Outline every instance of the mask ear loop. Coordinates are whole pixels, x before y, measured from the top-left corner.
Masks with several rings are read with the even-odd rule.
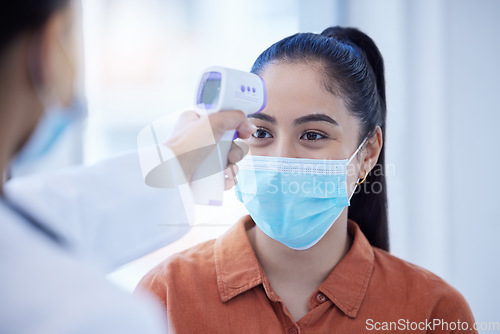
[[[364,139],[353,154],[351,156],[348,160],[346,165],[348,165],[361,149],[367,141],[368,137],[365,137]],[[358,179],[352,192],[350,196],[349,197],[349,203],[350,201],[356,190],[356,189],[360,183],[359,184],[359,179]],[[363,183],[366,178],[367,174],[366,172],[365,178],[363,180]]]
[[[364,139],[353,154],[352,154],[350,158],[348,159],[347,164],[349,164],[356,155],[361,149],[366,142],[368,138],[369,137],[365,137]]]

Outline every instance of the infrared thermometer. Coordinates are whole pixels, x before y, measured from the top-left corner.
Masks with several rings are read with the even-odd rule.
[[[195,110],[202,118],[214,113],[226,110],[239,110],[248,115],[262,111],[265,107],[267,98],[264,81],[257,75],[247,72],[221,67],[211,67],[204,70],[200,80],[195,98]],[[139,159],[143,176],[146,184],[152,187],[163,188],[181,187],[185,185],[183,172],[176,156],[162,144],[171,132],[172,119],[167,115],[149,124],[139,132],[137,139]],[[194,147],[192,152],[187,152],[185,156],[209,150],[208,156],[194,172],[190,181],[193,204],[210,205],[222,205],[225,178],[224,171],[227,166],[229,152],[232,141],[238,137],[236,131],[227,131],[218,142],[213,137],[208,139],[205,147]],[[207,129],[203,129],[204,135],[213,134],[209,121],[205,122]]]
[[[258,75],[233,69],[221,67],[209,67],[202,74],[195,100],[196,112],[202,117],[206,117],[210,114],[227,110],[239,110],[248,115],[262,111],[266,105],[267,95],[264,81]],[[236,131],[232,130],[226,132],[207,157],[193,174],[191,185],[194,203],[204,205],[222,205],[222,201],[225,179],[224,172],[228,162],[228,155],[232,141],[238,137]],[[209,172],[215,170],[215,173]]]

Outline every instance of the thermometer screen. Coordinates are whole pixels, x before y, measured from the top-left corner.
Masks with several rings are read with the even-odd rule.
[[[201,95],[198,99],[198,104],[204,104],[206,109],[209,109],[217,105],[219,98],[221,86],[221,74],[217,72],[211,72],[207,73],[203,81],[202,80]]]

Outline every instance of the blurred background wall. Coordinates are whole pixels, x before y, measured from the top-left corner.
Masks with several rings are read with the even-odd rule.
[[[492,0],[471,1],[467,0],[372,1],[357,0],[339,2],[339,23],[359,27],[375,39],[385,58],[387,70],[388,117],[387,134],[387,161],[395,167],[395,175],[388,175],[391,239],[393,253],[437,273],[462,292],[469,302],[478,321],[497,321],[500,317],[500,268],[498,258],[500,254],[499,182],[496,171],[500,161],[497,140],[500,117],[500,64],[497,56],[500,51],[500,1]]]
[[[478,321],[500,321],[500,268],[498,258],[500,254],[499,183],[497,175],[500,164],[498,140],[500,117],[500,0],[252,0],[83,0],[86,79],[89,115],[85,130],[77,129],[40,169],[80,162],[89,163],[135,148],[136,134],[145,125],[156,118],[192,106],[199,74],[206,66],[219,65],[248,70],[260,52],[283,37],[302,31],[320,32],[326,27],[337,24],[358,27],[374,39],[385,58],[388,102],[387,149],[389,204],[392,251],[395,255],[424,267],[441,276],[465,295]],[[138,262],[116,273],[112,280],[133,285],[150,267],[173,251],[188,247],[204,238],[217,237],[224,229],[193,230],[194,237],[184,239],[149,262]],[[219,220],[234,202],[229,201],[213,218]]]

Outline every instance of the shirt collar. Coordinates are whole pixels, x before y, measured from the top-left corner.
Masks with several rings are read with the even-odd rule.
[[[223,235],[215,241],[215,262],[218,286],[219,291],[222,302],[226,302],[238,295],[253,288],[258,285],[263,283],[263,272],[254,252],[246,233],[251,227],[255,225],[250,216],[243,217]]]
[[[349,317],[355,318],[358,312],[365,295],[374,266],[374,253],[371,245],[355,222],[348,220],[348,232],[353,241],[350,249],[328,276],[318,290],[325,294],[331,301]]]
[[[236,224],[215,242],[215,262],[219,292],[222,302],[226,302],[235,297],[261,284],[268,282],[245,232],[255,225],[250,216],[245,216]],[[343,313],[352,318],[356,317],[366,292],[373,268],[374,262],[374,255],[372,247],[359,228],[357,224],[349,220],[348,232],[353,240],[352,246],[348,252],[335,267],[318,289],[336,305]]]

